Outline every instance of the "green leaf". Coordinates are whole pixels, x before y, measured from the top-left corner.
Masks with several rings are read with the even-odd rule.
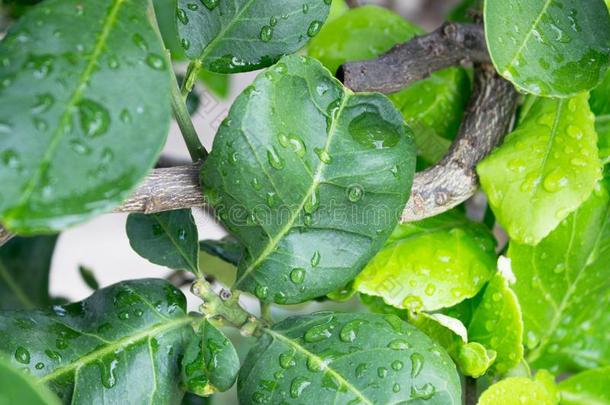
[[[459,128],[465,107],[470,95],[470,82],[464,69],[452,68],[432,74],[430,78],[413,84],[405,89],[389,97],[401,111],[407,122],[414,131],[418,152],[427,164],[434,163],[446,153]],[[405,20],[402,16],[387,9],[375,6],[363,6],[349,11],[339,18],[325,25],[318,36],[312,40],[308,49],[309,55],[319,59],[331,72],[335,72],[339,66],[348,61],[368,59],[379,56],[397,44],[408,41],[417,35],[424,34],[423,30]]]
[[[163,40],[165,46],[171,53],[172,59],[177,60],[185,59],[185,54],[178,35],[177,27],[175,23],[176,16],[177,0],[153,0],[155,15]]]
[[[507,136],[503,145],[479,164],[477,169],[483,189],[489,198],[494,214],[507,231],[511,239],[517,242],[535,245],[550,233],[557,225],[586,200],[601,177],[601,164],[598,157],[597,138],[594,126],[594,118],[589,108],[587,93],[568,99],[540,99],[536,100],[514,132]]]
[[[570,377],[562,381],[558,384],[562,405],[606,405],[610,404],[610,367],[606,367],[585,371]]]
[[[41,308],[49,305],[51,301],[49,294],[49,274],[52,257],[57,239],[57,235],[52,236],[42,236],[30,238],[17,237],[10,241],[0,249],[0,310],[29,309]]]
[[[94,272],[90,268],[83,266],[79,266],[79,272],[83,281],[84,281],[87,286],[93,290],[98,290],[99,288],[99,284],[95,276]]]
[[[238,393],[241,404],[296,402],[303,403],[337,404],[358,403],[363,404],[418,403],[450,405],[461,404],[461,390],[459,377],[454,365],[442,348],[412,326],[391,315],[326,313],[289,318],[264,331],[263,335],[248,355],[240,372],[238,384]]]
[[[226,99],[228,97],[230,90],[231,77],[228,75],[201,70],[198,76],[200,80],[204,83],[205,87],[211,91],[214,94],[222,99]]]
[[[45,387],[40,385],[23,371],[16,368],[8,364],[4,359],[0,358],[0,403],[8,405],[14,404],[41,405],[59,405],[60,403],[57,397]]]
[[[260,299],[284,304],[297,303],[323,295],[344,286],[355,277],[391,233],[408,198],[414,172],[415,152],[411,134],[400,114],[384,96],[377,94],[354,94],[344,88],[314,59],[290,55],[256,79],[238,98],[215,137],[213,149],[202,170],[202,184],[208,198],[222,221],[246,248],[239,266],[235,288],[255,293]]]
[[[243,254],[243,245],[238,240],[231,236],[228,236],[220,240],[204,240],[200,242],[200,249],[209,254],[217,257],[225,261],[237,266]]]
[[[610,247],[610,198],[608,191],[610,186],[606,180],[581,207],[571,215],[554,231],[536,247],[511,243],[509,254],[517,281],[513,288],[523,309],[526,348],[530,350],[525,357],[533,367],[549,369],[556,373],[610,365],[610,348],[607,344],[607,332],[610,327],[610,317],[607,310],[610,299],[610,280],[607,275],[608,254]]]
[[[327,19],[327,23],[334,20],[338,18],[344,14],[349,11],[349,7],[346,3],[345,0],[333,0],[331,5],[329,14]]]
[[[600,151],[600,158],[606,163],[608,163],[610,158],[610,70],[601,84],[591,92],[590,104],[592,112],[596,115],[596,129],[599,138],[598,143]]]
[[[486,287],[480,302],[474,312],[468,328],[469,340],[483,345],[487,348],[496,352],[497,356],[491,370],[492,374],[503,374],[518,364],[523,358],[523,323],[520,305],[515,293],[510,289],[506,280],[501,274],[497,273]]]
[[[493,274],[496,268],[495,241],[485,226],[470,221],[462,214],[455,210],[419,222],[400,224],[388,240],[385,247],[369,262],[365,269],[355,280],[354,288],[363,293],[382,297],[385,302],[398,308],[405,308],[415,312],[422,311],[429,311],[452,306],[475,295]]]
[[[510,377],[493,384],[489,389],[485,390],[479,399],[478,405],[555,405],[559,402],[553,392],[549,392],[546,383],[537,379],[533,380],[525,377]]]
[[[481,0],[462,0],[456,7],[452,9],[447,18],[449,22],[450,21],[456,22],[469,23],[473,22],[474,13],[478,13],[481,9],[482,11],[483,1]]]
[[[139,255],[156,264],[178,270],[186,270],[199,275],[198,260],[199,248],[197,228],[190,209],[184,209],[148,215],[142,214],[130,214],[127,221],[126,230],[132,247]]]
[[[543,96],[566,97],[594,88],[604,76],[609,64],[610,36],[610,19],[607,8],[602,0],[591,0],[584,2],[580,0],[486,0],[484,10],[486,37],[493,63],[501,75],[526,92]]]
[[[0,221],[9,229],[19,234],[51,232],[83,221],[96,214],[108,211],[123,201],[153,166],[165,142],[171,117],[169,68],[165,62],[163,45],[147,19],[147,0],[103,0],[83,3],[66,0],[49,0],[36,6],[16,24],[0,45],[0,185]]]
[[[80,404],[150,403],[159,404],[172,404],[180,401],[183,391],[179,387],[180,375],[179,360],[183,354],[186,344],[193,334],[191,324],[194,320],[186,315],[186,299],[180,291],[165,281],[153,279],[123,282],[98,291],[84,301],[64,306],[55,306],[52,311],[4,312],[0,314],[0,351],[10,357],[13,365],[27,370],[42,383],[47,384],[65,403]]]
[[[187,390],[202,396],[208,396],[214,393],[227,391],[233,386],[240,368],[240,362],[234,346],[228,338],[208,320],[205,320],[198,329],[196,338],[189,343],[182,361],[182,378]]]
[[[331,0],[238,0],[232,1],[202,0],[201,4],[188,0],[178,0],[177,19],[179,35],[187,56],[193,60],[197,60],[205,69],[219,73],[235,73],[255,70],[272,65],[284,55],[294,53],[305,45],[309,39],[318,33],[328,15]]]

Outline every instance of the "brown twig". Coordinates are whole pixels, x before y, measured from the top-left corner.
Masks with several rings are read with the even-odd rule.
[[[395,47],[386,54],[374,60],[345,63],[338,73],[347,86],[356,91],[379,91],[387,93],[397,91],[415,81],[423,79],[435,71],[446,67],[472,62],[477,64],[474,90],[457,138],[447,154],[439,163],[415,176],[411,197],[401,217],[401,222],[416,221],[445,212],[471,197],[479,187],[475,169],[477,164],[498,145],[507,131],[513,118],[518,96],[512,85],[497,75],[489,60],[483,29],[479,25],[447,23],[433,33],[419,37]]]

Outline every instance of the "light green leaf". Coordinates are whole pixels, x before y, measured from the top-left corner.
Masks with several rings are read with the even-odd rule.
[[[223,74],[202,70],[199,74],[198,78],[202,81],[206,88],[222,99],[226,99],[230,93],[231,76]]]
[[[182,359],[182,378],[187,390],[202,396],[208,396],[214,393],[226,391],[233,386],[240,368],[240,362],[234,346],[228,338],[208,320],[204,320],[198,330],[196,338],[191,340]]]
[[[600,158],[606,163],[608,163],[610,156],[610,70],[601,84],[591,92],[590,104],[592,112],[596,115],[596,129],[599,138],[598,143],[600,151]]]
[[[474,378],[478,378],[485,374],[493,365],[497,357],[497,352],[488,348],[477,342],[470,342],[459,346],[458,357],[456,362],[459,366],[461,371],[464,375],[471,376]]]
[[[305,45],[309,39],[318,33],[328,15],[331,0],[236,0],[232,1],[204,0],[196,3],[191,0],[178,0],[177,19],[179,35],[187,56],[193,60],[197,60],[208,70],[219,73],[234,73],[254,70],[269,66],[276,62],[284,55],[294,53]]]
[[[470,82],[464,68],[451,68],[432,74],[430,78],[413,84],[407,88],[389,97],[401,112],[414,131],[418,152],[426,164],[434,163],[446,153],[459,128],[465,107],[470,95]],[[387,9],[375,6],[363,6],[351,10],[336,20],[325,25],[318,36],[311,41],[308,51],[310,55],[320,60],[331,72],[335,72],[341,64],[350,61],[374,58],[391,49],[394,45],[408,41],[417,35],[424,34],[423,30],[405,20],[402,16]]]
[[[610,38],[610,19],[607,8],[601,0],[486,0],[484,10],[486,37],[493,63],[501,75],[512,82],[521,90],[541,96],[566,97],[594,88],[605,75],[609,62]]]
[[[11,405],[15,404],[32,405],[59,405],[60,402],[56,396],[43,386],[39,385],[36,380],[27,375],[24,371],[17,369],[0,357],[0,404]]]
[[[556,405],[558,402],[554,395],[547,390],[546,385],[538,381],[523,377],[510,377],[493,384],[489,389],[485,390],[479,399],[478,405]]]
[[[41,236],[30,238],[23,238],[17,237],[10,241],[0,249],[0,310],[32,309],[46,307],[52,302],[49,296],[49,274],[51,262],[57,239],[57,235],[52,236]]]
[[[148,215],[142,214],[130,214],[128,218],[126,228],[131,246],[139,255],[156,264],[164,266],[177,270],[187,270],[198,276],[199,272],[198,263],[199,245],[197,228],[190,209],[185,209]]]
[[[587,201],[536,247],[514,243],[510,245],[509,254],[517,281],[513,288],[522,307],[525,326],[526,358],[533,367],[546,368],[558,373],[610,365],[610,348],[607,343],[607,332],[610,327],[610,317],[607,310],[610,300],[610,279],[607,274],[610,243],[610,197],[608,193],[609,183],[604,181]]]
[[[517,298],[502,275],[498,273],[492,279],[486,287],[480,302],[474,312],[468,328],[469,340],[483,345],[487,348],[496,352],[497,356],[491,370],[493,374],[502,374],[514,367],[523,359],[523,323],[520,306]]]
[[[327,19],[327,23],[334,20],[338,18],[342,15],[349,11],[349,8],[345,1],[346,0],[333,0],[331,5],[329,14]]]
[[[261,338],[250,352],[240,372],[238,387],[240,404],[296,402],[303,403],[337,404],[358,403],[362,404],[419,403],[444,405],[461,404],[461,390],[459,377],[454,365],[443,349],[414,327],[391,315],[325,313],[293,317],[265,330]]]
[[[467,220],[464,215],[455,210],[419,222],[400,224],[388,240],[385,247],[369,262],[365,269],[355,280],[354,288],[365,294],[379,296],[388,304],[413,311],[429,311],[452,306],[467,298],[473,297],[493,274],[496,266],[495,241],[487,229],[482,225]]]
[[[594,126],[594,117],[589,108],[587,93],[568,99],[537,99],[514,132],[508,135],[503,145],[479,164],[477,169],[483,189],[489,198],[494,214],[507,231],[511,239],[517,242],[535,245],[550,233],[557,225],[586,200],[601,177],[601,164],[598,157],[597,138]]]
[[[153,166],[165,142],[171,117],[170,100],[170,71],[163,57],[164,51],[161,41],[148,20],[147,0],[105,0],[82,2],[63,0],[48,0],[36,6],[15,24],[0,46],[0,219],[7,228],[19,234],[48,233],[83,221],[99,213],[108,211],[123,201]]]
[[[562,381],[558,385],[561,398],[561,405],[606,405],[610,404],[610,367],[594,369],[585,371],[572,376]]]
[[[279,64],[262,74],[239,96],[215,137],[213,149],[202,170],[202,184],[208,198],[222,221],[244,246],[245,251],[239,266],[235,288],[255,293],[264,302],[297,303],[323,295],[344,286],[355,277],[391,233],[408,198],[414,172],[415,154],[411,133],[399,113],[386,98],[378,94],[354,94],[344,88],[314,59],[295,56],[282,58]]]
[[[180,376],[179,360],[184,352],[186,344],[193,335],[191,324],[194,320],[186,315],[186,299],[180,291],[163,280],[150,280],[123,282],[98,291],[84,301],[64,306],[55,306],[52,311],[20,311],[0,313],[0,351],[9,357],[13,366],[27,369],[29,373],[51,388],[65,403],[82,404],[152,403],[161,405],[179,403],[184,392],[179,386]]]

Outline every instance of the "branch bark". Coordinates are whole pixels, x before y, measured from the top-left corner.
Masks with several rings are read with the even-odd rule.
[[[112,212],[132,213],[136,212],[148,214],[193,207],[200,207],[205,204],[199,183],[199,165],[189,165],[169,168],[155,169],[151,173],[128,199]],[[0,225],[0,247],[14,236]]]
[[[490,63],[483,29],[480,25],[447,23],[436,31],[396,46],[383,56],[372,60],[346,63],[339,70],[338,75],[347,87],[355,91],[377,91],[388,93],[398,91],[414,82],[425,78],[437,70],[461,64],[475,63],[476,67],[474,90],[457,137],[447,155],[435,166],[416,174],[410,199],[401,216],[401,222],[416,221],[445,212],[470,198],[478,189],[478,181],[475,170],[477,164],[499,144],[508,130],[514,115],[518,96],[512,85],[500,77]]]

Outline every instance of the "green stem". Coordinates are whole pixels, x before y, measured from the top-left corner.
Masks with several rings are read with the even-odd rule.
[[[192,285],[191,289],[192,293],[202,299],[203,303],[200,307],[201,312],[208,317],[221,317],[229,324],[239,329],[244,336],[260,336],[266,323],[258,319],[239,305],[239,293],[236,292],[230,293],[226,290],[227,297],[222,297],[213,291],[211,284],[201,277]]]
[[[184,101],[188,96],[188,94],[192,91],[195,84],[197,80],[198,75],[202,67],[202,61],[198,59],[197,60],[191,61],[188,66],[186,74],[181,87],[181,95]]]
[[[268,303],[260,302],[261,314],[262,319],[269,323],[273,323],[273,320],[271,311],[272,305]]]
[[[195,162],[203,161],[207,156],[207,152],[200,140],[192,122],[186,106],[185,99],[182,97],[175,73],[173,72],[170,52],[166,49],[165,56],[165,62],[170,68],[171,83],[170,87],[171,103],[174,116],[179,126],[192,160]],[[151,24],[162,44],[163,40],[159,27],[152,0],[148,0],[148,16]]]

